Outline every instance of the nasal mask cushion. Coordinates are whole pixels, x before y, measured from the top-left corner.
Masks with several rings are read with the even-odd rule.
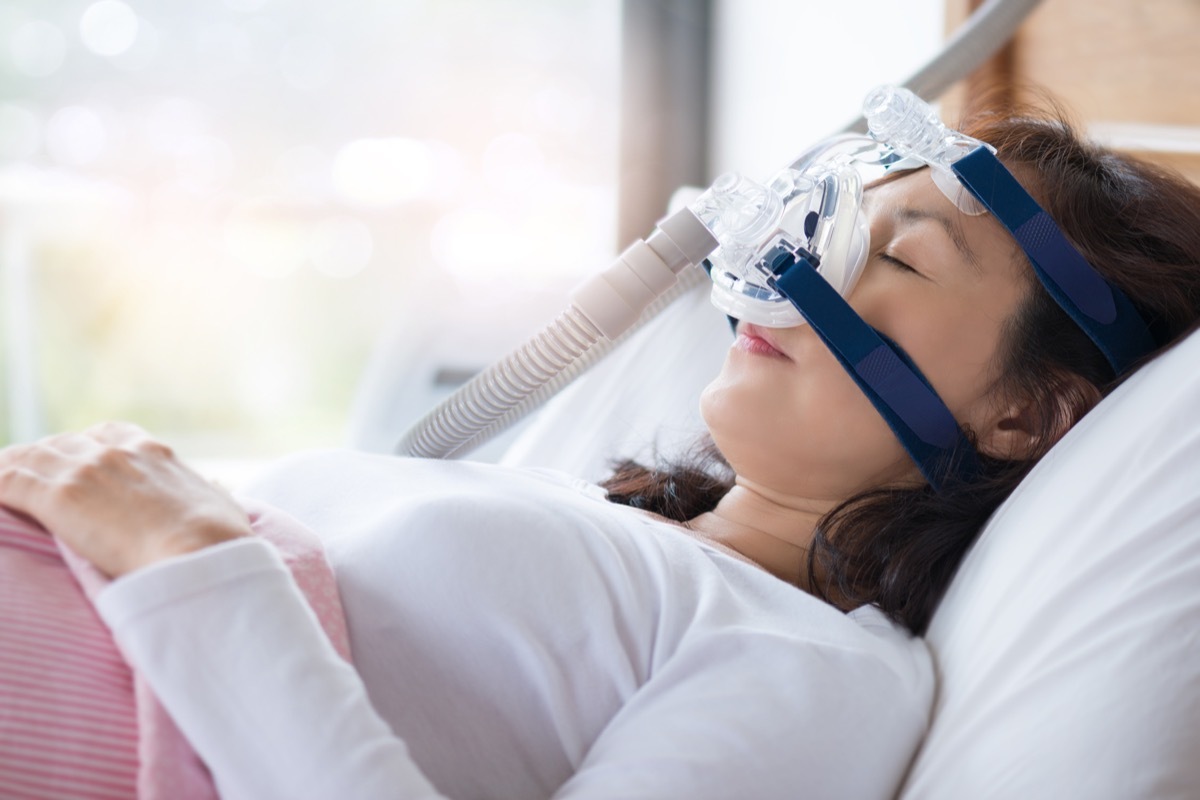
[[[847,297],[862,273],[870,247],[869,224],[861,208],[866,168],[873,168],[881,178],[886,173],[927,166],[917,159],[901,159],[889,164],[880,164],[893,156],[869,139],[854,157],[813,164],[801,172],[790,166],[763,187],[738,175],[723,175],[693,208],[703,220],[723,230],[716,234],[722,245],[709,257],[713,304],[733,318],[769,327],[792,327],[806,321],[789,300],[768,286],[770,256],[781,246],[793,253],[806,252],[822,277],[841,297]],[[937,166],[930,168],[934,183],[963,213],[974,216],[987,213],[987,208],[975,198],[951,171]],[[876,157],[867,162],[862,159],[868,152]]]
[[[787,327],[803,324],[805,319],[787,299],[769,286],[771,275],[766,258],[781,247],[793,253],[804,251],[812,255],[822,277],[841,295],[848,295],[861,273],[869,251],[869,229],[861,209],[863,179],[858,169],[847,163],[821,163],[802,170],[788,167],[764,187],[735,174],[721,177],[693,208],[704,222],[722,231],[716,234],[722,245],[709,257],[713,304],[731,317],[770,327]]]

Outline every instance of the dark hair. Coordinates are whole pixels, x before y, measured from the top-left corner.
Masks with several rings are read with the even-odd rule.
[[[956,570],[986,520],[1060,436],[1126,376],[1114,376],[1102,354],[1041,287],[1026,261],[1031,289],[1003,331],[997,391],[1028,400],[1040,411],[1036,453],[1021,461],[982,457],[982,477],[969,483],[949,486],[939,495],[928,488],[876,488],[845,500],[821,519],[808,554],[807,577],[810,591],[844,610],[872,603],[916,634],[922,634]],[[1163,347],[1182,337],[1200,317],[1200,189],[1168,171],[1080,140],[1060,110],[1051,115],[995,112],[969,120],[959,129],[996,147],[999,156],[1101,274],[1129,296]],[[630,461],[620,462],[606,485],[611,501],[637,506],[682,522],[712,509],[732,485],[732,475],[712,445],[696,458],[648,469]]]

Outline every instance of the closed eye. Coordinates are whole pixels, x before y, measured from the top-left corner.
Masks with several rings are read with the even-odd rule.
[[[879,258],[898,269],[920,275],[921,273],[905,262],[887,253],[880,253]]]

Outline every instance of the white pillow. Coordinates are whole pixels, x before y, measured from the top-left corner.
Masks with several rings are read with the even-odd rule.
[[[499,460],[504,465],[554,468],[594,482],[609,476],[614,458],[632,458],[647,464],[684,453],[706,433],[697,402],[703,388],[717,376],[734,337],[725,316],[709,302],[710,284],[706,281],[684,295],[545,405]]]
[[[932,727],[911,769],[901,798],[1159,798],[1200,796],[1200,367],[1200,332],[1142,370],[1105,401],[1064,438],[995,515],[960,569],[927,634],[941,678]]]

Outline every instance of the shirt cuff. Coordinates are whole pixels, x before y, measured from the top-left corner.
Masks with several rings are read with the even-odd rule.
[[[263,572],[289,572],[274,546],[257,537],[242,537],[196,551],[166,559],[117,578],[100,592],[96,599],[96,608],[109,627],[116,630],[143,614],[192,596],[209,591],[217,586]]]

